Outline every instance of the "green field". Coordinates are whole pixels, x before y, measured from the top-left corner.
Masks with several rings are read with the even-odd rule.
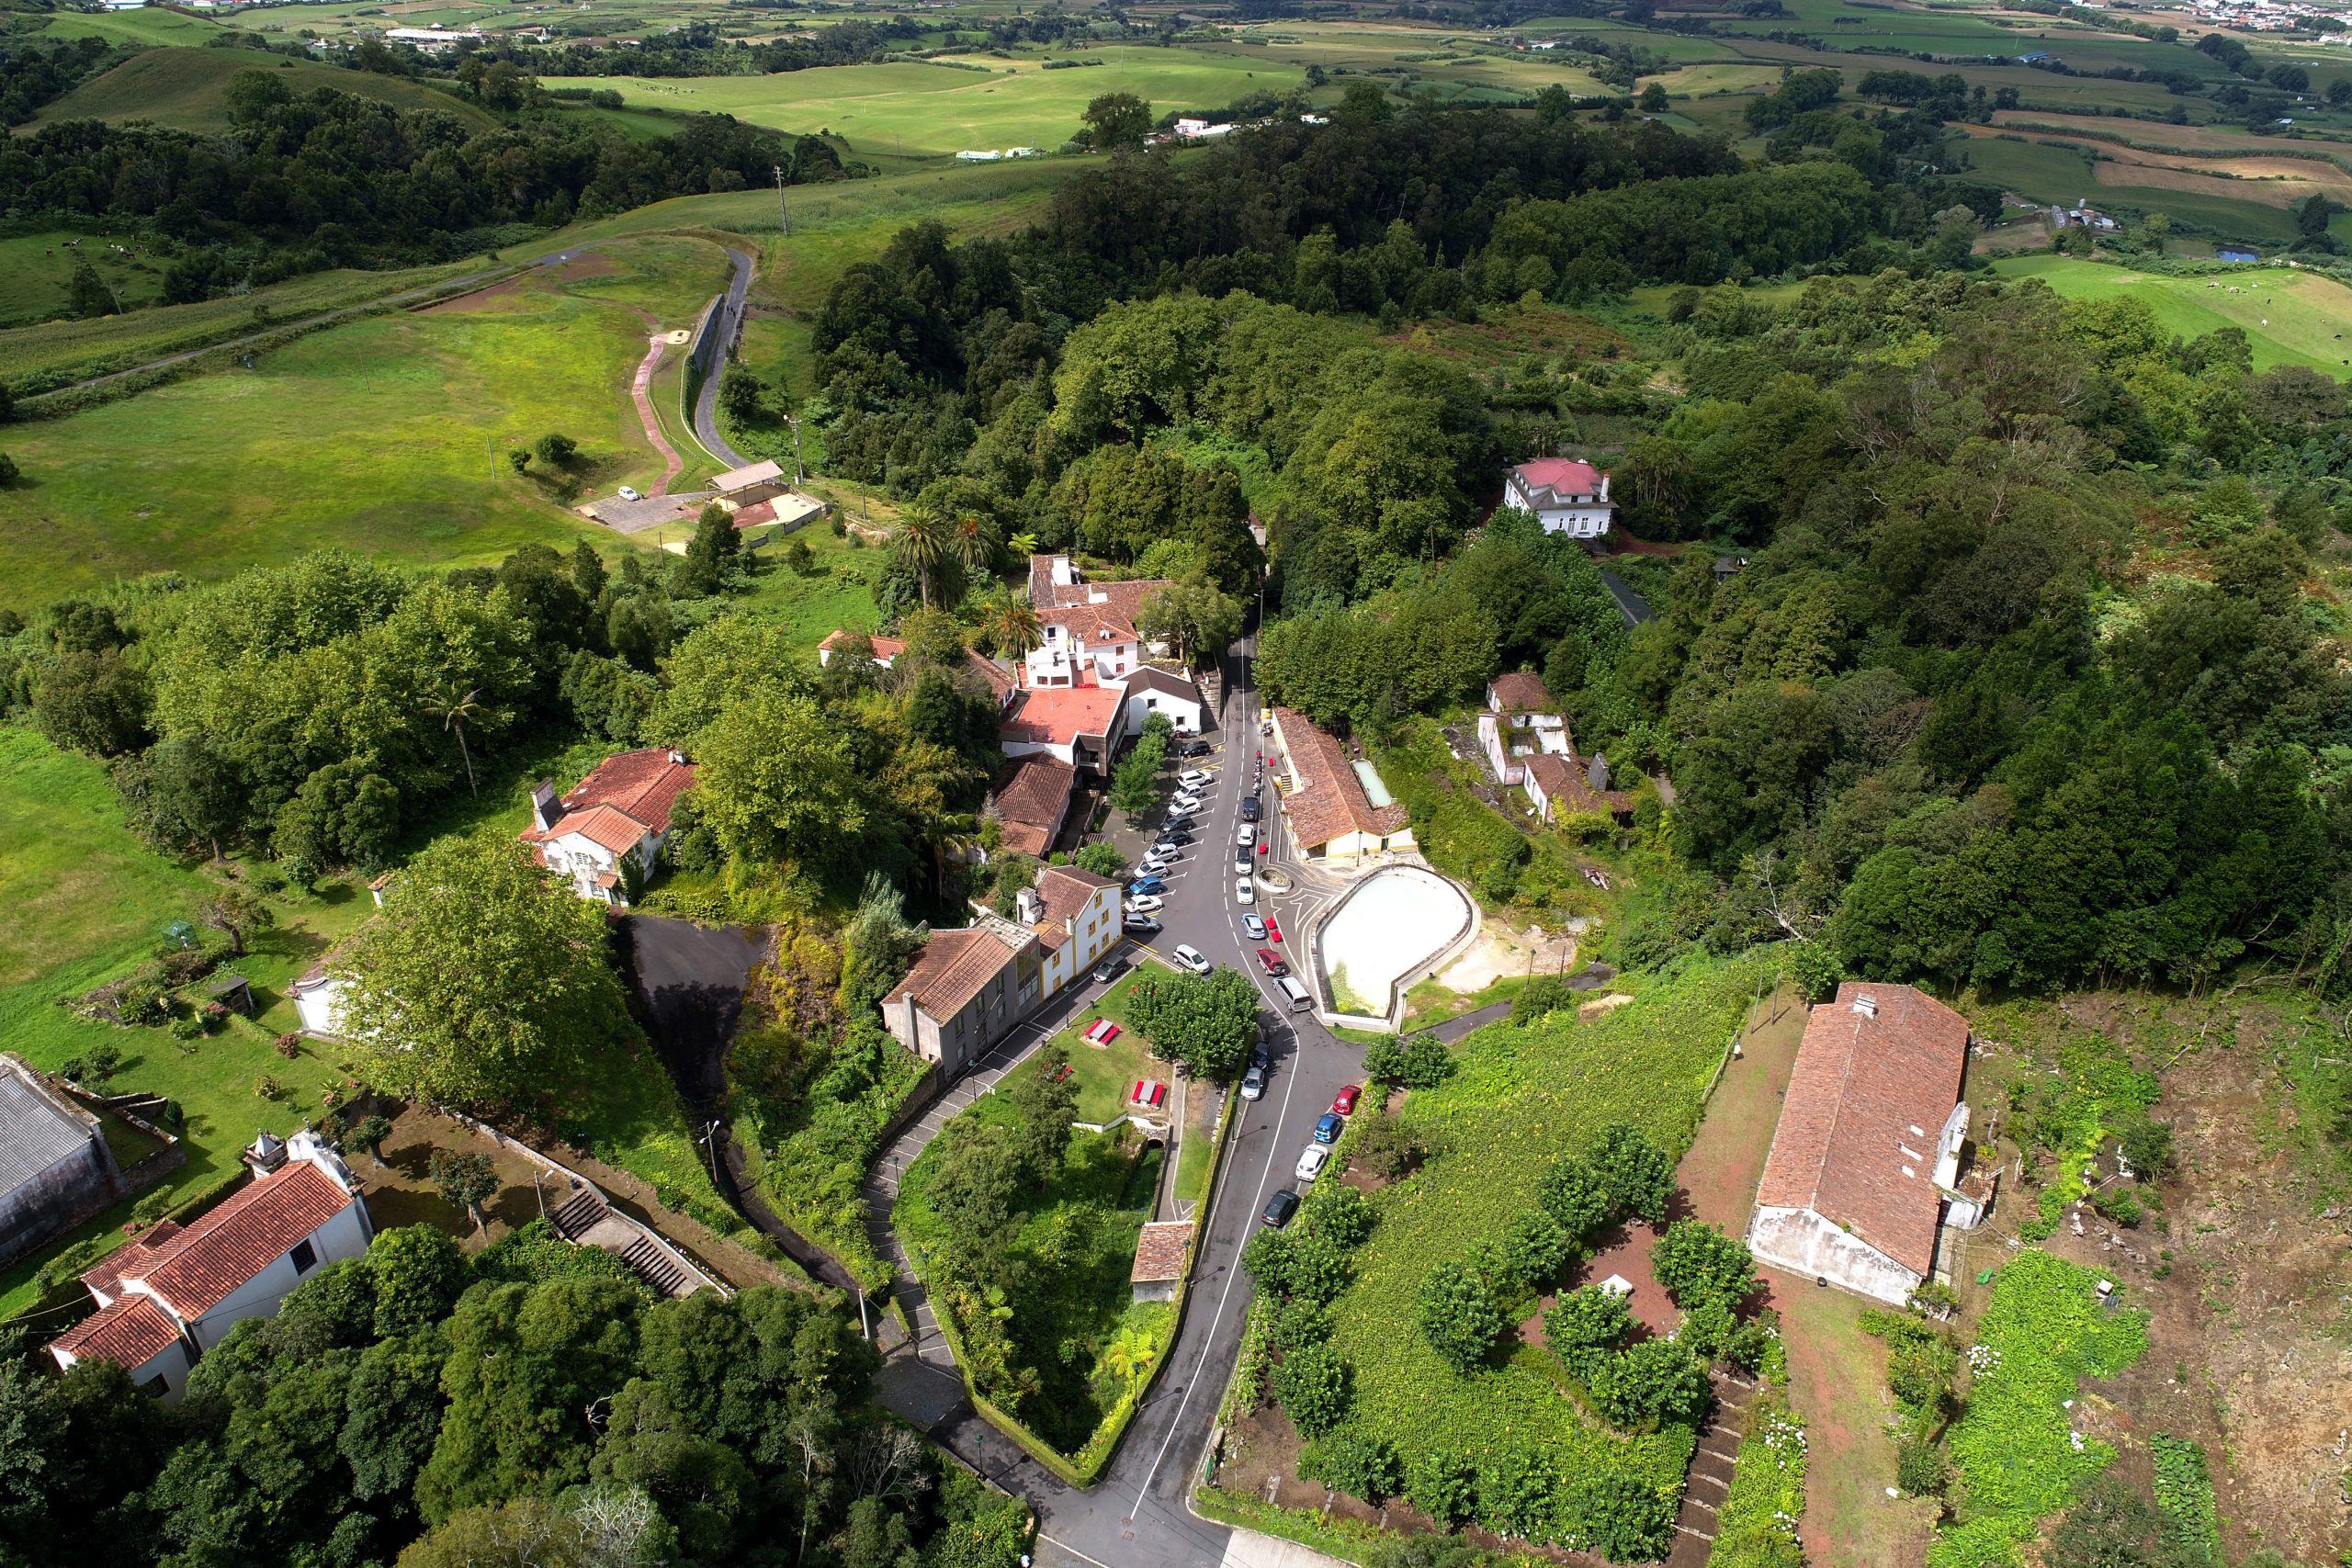
[[[451,116],[473,130],[488,130],[499,123],[479,106],[434,86],[404,79],[293,60],[259,51],[195,47],[170,47],[143,51],[40,109],[34,118],[33,127],[81,118],[115,122],[143,118],[168,128],[200,132],[224,131],[230,124],[225,107],[225,85],[240,70],[272,70],[297,95],[325,87],[389,104],[402,110],[429,110]]]
[[[41,30],[45,36],[69,38],[96,36],[121,42],[158,45],[205,44],[222,34],[220,24],[187,14],[154,6],[133,11],[96,14],[61,14],[51,19]]]
[[[1443,1360],[1417,1326],[1421,1282],[1438,1264],[1463,1261],[1533,1201],[1539,1179],[1562,1155],[1584,1150],[1609,1122],[1630,1120],[1663,1148],[1677,1155],[1691,1139],[1708,1080],[1757,987],[1754,962],[1679,964],[1669,976],[1618,977],[1637,1000],[1588,1024],[1564,1013],[1539,1026],[1490,1025],[1470,1036],[1458,1052],[1459,1071],[1440,1087],[1413,1093],[1399,1118],[1434,1153],[1419,1175],[1381,1193],[1377,1226],[1354,1257],[1354,1282],[1337,1303],[1335,1346],[1353,1367],[1355,1396],[1346,1426],[1390,1441],[1407,1464],[1437,1448],[1473,1456],[1530,1447],[1561,1477],[1609,1461],[1660,1489],[1678,1490],[1694,1435],[1677,1426],[1646,1437],[1616,1439],[1589,1426],[1555,1383],[1547,1352],[1523,1346],[1498,1369],[1465,1377]]]
[[[2039,278],[2067,299],[2132,298],[2147,301],[2165,328],[2188,338],[2233,325],[2247,333],[2257,371],[2286,364],[2305,366],[2343,378],[2352,372],[2352,288],[2297,269],[2248,266],[2213,276],[2165,276],[2092,261],[2044,254],[2007,258],[1994,265],[2004,276]]]
[[[164,262],[149,254],[117,252],[106,233],[96,228],[54,230],[0,239],[0,325],[49,321],[69,310],[71,278],[76,259],[86,259],[124,310],[138,310],[161,298]],[[22,376],[21,361],[0,351],[13,376]],[[142,243],[133,237],[133,248]]]
[[[2062,143],[2045,136],[2018,141],[1996,136],[1967,138],[1962,145],[1971,169],[2018,195],[2041,203],[2070,206],[2078,198],[2128,212],[2162,211],[2174,220],[2212,230],[2226,237],[2269,241],[2290,239],[2295,232],[2294,221],[2280,201],[2223,196],[2202,190],[2185,190],[2117,182],[2096,177],[2088,143]],[[2112,179],[2129,180],[2131,171],[2122,164],[2102,165]]]
[[[1125,91],[1142,95],[1161,110],[1173,107],[1213,109],[1249,94],[1299,85],[1304,73],[1279,65],[1191,50],[1107,46],[1085,50],[1083,58],[1103,60],[1102,65],[1046,71],[1044,56],[966,61],[971,70],[943,62],[894,62],[752,76],[676,79],[548,79],[548,85],[600,85],[618,89],[629,105],[725,112],[750,122],[798,132],[827,130],[843,137],[854,152],[865,155],[934,153],[1027,145],[1053,151],[1078,134],[1084,105],[1100,94]]]
[[[553,429],[574,436],[594,466],[584,475],[602,490],[662,473],[627,392],[630,373],[645,351],[647,312],[665,327],[687,326],[725,278],[723,253],[705,240],[652,237],[605,242],[593,252],[606,274],[563,278],[548,268],[465,307],[373,317],[300,339],[241,368],[193,378],[69,417],[21,426],[8,439],[25,481],[0,494],[0,571],[25,610],[74,588],[167,568],[213,575],[333,544],[384,559],[445,566],[496,556],[530,540],[563,545],[590,527],[507,466],[503,454]]]

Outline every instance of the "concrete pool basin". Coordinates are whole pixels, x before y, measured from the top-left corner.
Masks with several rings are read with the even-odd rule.
[[[1350,891],[1314,932],[1314,952],[1331,1011],[1367,1027],[1394,1027],[1404,991],[1476,927],[1475,904],[1459,886],[1423,866],[1396,863],[1374,871]]]

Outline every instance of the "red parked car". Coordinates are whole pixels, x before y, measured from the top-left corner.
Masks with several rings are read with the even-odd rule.
[[[1279,978],[1288,974],[1288,965],[1281,956],[1269,948],[1256,949],[1256,954],[1270,977]]]
[[[1332,1111],[1342,1116],[1351,1115],[1356,1107],[1362,1088],[1357,1085],[1350,1085],[1342,1088],[1336,1096],[1332,1105]]]

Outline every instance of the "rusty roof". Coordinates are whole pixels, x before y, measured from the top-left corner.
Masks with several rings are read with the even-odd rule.
[[[1030,688],[1001,729],[1002,738],[1010,741],[1068,745],[1080,737],[1105,737],[1124,699],[1124,690],[1116,686]]]
[[[600,807],[610,808],[642,825],[643,831],[667,833],[675,799],[695,783],[695,767],[664,748],[648,748],[619,753],[606,759],[560,800],[564,815],[551,830],[529,827],[520,835],[525,841],[535,843],[583,829],[571,823],[571,815]],[[633,847],[642,831],[621,847]]]
[[[1760,1207],[1807,1209],[1847,1229],[1897,1263],[1923,1276],[1930,1271],[1942,1200],[1932,1178],[1938,1136],[1960,1097],[1970,1030],[1962,1016],[1909,986],[1846,982],[1833,1001],[1813,1010],[1797,1055],[1757,1199]]]
[[[1032,855],[1044,855],[1050,848],[1066,815],[1077,772],[1071,764],[1044,752],[1011,760],[1000,773],[990,805],[1002,827],[1004,844]]]
[[[1043,906],[1043,921],[1057,925],[1080,914],[1101,890],[1118,887],[1118,884],[1072,866],[1048,866],[1041,870],[1035,886]]]
[[[1505,713],[1556,713],[1557,705],[1541,679],[1531,672],[1517,671],[1498,675],[1489,683],[1491,705],[1495,711]]]

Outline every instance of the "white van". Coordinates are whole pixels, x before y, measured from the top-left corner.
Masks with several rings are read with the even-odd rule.
[[[1293,976],[1285,976],[1276,981],[1277,987],[1286,1001],[1289,1010],[1297,1011],[1312,1010],[1314,1003],[1312,995],[1300,980]]]

